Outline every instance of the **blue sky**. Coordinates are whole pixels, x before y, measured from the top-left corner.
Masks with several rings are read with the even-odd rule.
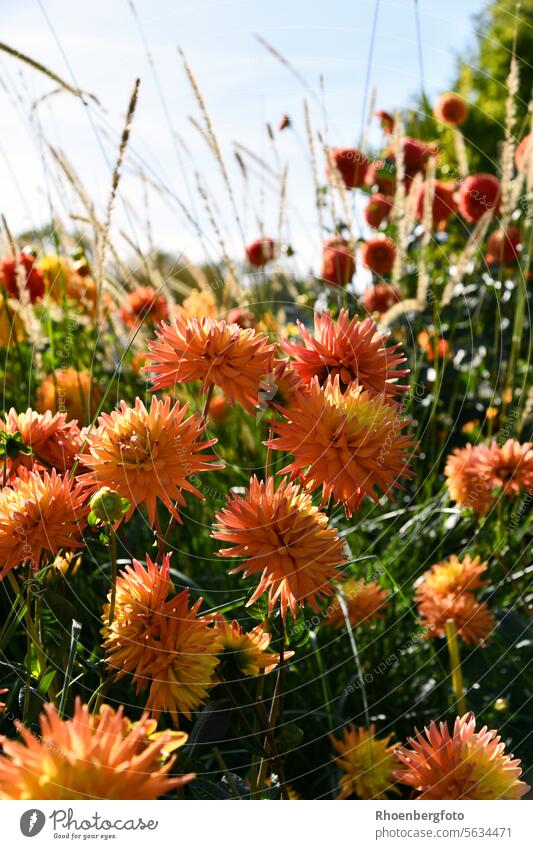
[[[294,119],[295,132],[279,135],[276,140],[280,161],[289,165],[289,238],[299,244],[301,260],[311,263],[316,246],[308,165],[302,150],[304,139],[302,102],[306,90],[255,41],[254,32],[262,35],[290,60],[317,95],[322,73],[327,131],[322,108],[309,93],[314,123],[327,133],[330,144],[354,144],[360,131],[363,96],[375,0],[262,0],[226,0],[219,2],[189,0],[135,0],[143,36],[127,0],[95,0],[84,4],[70,0],[1,0],[3,40],[44,63],[66,79],[97,95],[104,109],[87,109],[66,94],[50,96],[31,112],[32,103],[55,86],[9,57],[0,55],[0,150],[1,208],[14,232],[49,219],[50,201],[62,214],[80,213],[76,201],[43,158],[44,139],[66,153],[101,211],[108,195],[111,168],[129,94],[136,76],[141,76],[140,98],[131,140],[131,157],[121,185],[122,201],[116,206],[115,229],[144,244],[144,190],[136,172],[138,161],[191,210],[190,194],[197,169],[213,197],[214,212],[234,256],[242,255],[242,238],[230,221],[227,196],[209,150],[187,117],[197,112],[177,54],[178,43],[184,50],[201,86],[232,179],[246,239],[256,236],[258,216],[271,226],[278,215],[268,178],[259,175],[245,191],[231,153],[235,139],[275,164],[265,126],[267,121],[276,126],[285,111]],[[377,107],[395,110],[421,87],[413,1],[380,2],[370,87],[377,89]],[[431,96],[447,89],[452,78],[456,55],[463,53],[473,36],[472,16],[484,5],[480,0],[419,0],[426,89]],[[174,202],[169,206],[159,191],[147,190],[154,243],[197,260],[218,253],[213,238],[202,243]],[[187,152],[177,146],[173,132],[185,141]],[[149,64],[143,37],[148,44],[154,65]],[[375,126],[371,139],[376,144],[380,136]],[[197,198],[193,209],[202,217]]]

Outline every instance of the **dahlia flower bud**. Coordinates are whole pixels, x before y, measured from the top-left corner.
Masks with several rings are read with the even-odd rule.
[[[323,280],[332,285],[341,286],[346,286],[351,280],[355,271],[355,256],[353,250],[347,241],[341,238],[331,238],[324,246],[323,252],[321,276]]]
[[[246,247],[246,254],[248,262],[253,268],[260,268],[264,266],[269,262],[274,259],[277,253],[277,246],[274,240],[270,238],[258,238]]]
[[[107,487],[103,487],[94,494],[90,500],[90,507],[91,511],[97,519],[106,523],[110,524],[120,519],[123,513],[122,499],[118,492]]]
[[[458,94],[454,92],[445,92],[438,99],[434,109],[435,118],[440,122],[455,127],[459,126],[465,122],[468,116],[468,106],[465,100]]]
[[[339,173],[346,188],[353,189],[362,186],[364,182],[369,162],[365,154],[354,148],[339,147],[341,148],[333,148],[330,153],[332,162]]]

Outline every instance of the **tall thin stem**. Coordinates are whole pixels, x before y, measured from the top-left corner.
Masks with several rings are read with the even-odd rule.
[[[455,622],[452,618],[446,621],[446,636],[450,660],[452,687],[455,695],[458,713],[462,716],[466,713],[466,705],[464,693],[463,679],[458,638]]]
[[[370,728],[370,717],[368,701],[363,671],[358,650],[357,645],[350,620],[348,608],[342,591],[340,589],[337,596],[343,615],[347,632],[355,661],[358,681],[362,696],[364,714],[366,727]]]
[[[111,589],[110,604],[108,622],[109,627],[111,626],[114,619],[116,596],[117,570],[117,555],[116,534],[113,528],[109,527],[110,540],[109,544],[110,550],[112,568]]]

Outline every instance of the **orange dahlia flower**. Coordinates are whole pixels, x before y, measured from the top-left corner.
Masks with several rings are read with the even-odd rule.
[[[154,627],[155,617],[160,614],[169,595],[174,589],[170,576],[170,559],[166,554],[160,569],[147,554],[145,566],[135,559],[121,571],[116,583],[115,609],[112,623],[109,626],[110,610],[110,602],[104,606],[103,615],[104,627],[102,631],[108,663],[116,669],[116,680],[130,673],[140,686],[145,686],[160,648],[157,638],[157,631]]]
[[[51,473],[25,472],[24,476],[14,480],[12,487],[5,487],[0,493],[0,579],[19,564],[30,563],[33,568],[38,568],[41,556],[45,551],[55,556],[61,548],[71,549],[81,547],[79,536],[87,514],[86,496],[81,485],[66,475],[62,477],[53,469]]]
[[[29,408],[25,413],[18,413],[12,407],[3,423],[0,419],[0,428],[11,435],[19,434],[25,446],[31,449],[31,454],[22,452],[8,458],[8,474],[13,474],[19,466],[42,468],[51,466],[62,472],[71,469],[75,461],[76,454],[80,450],[82,442],[80,430],[75,420],[67,422],[67,414],[59,413],[54,415],[49,411],[41,415]]]
[[[495,440],[489,445],[483,444],[475,447],[469,444],[464,449],[456,449],[448,458],[445,470],[446,482],[451,498],[462,507],[470,507],[479,515],[484,515],[495,502],[499,490],[509,498],[515,497],[523,491],[529,491],[533,485],[533,445],[529,442],[521,444],[515,440],[509,439],[500,447]]]
[[[339,740],[330,735],[330,739],[339,756],[334,758],[343,773],[339,782],[340,792],[338,798],[342,800],[356,795],[359,799],[386,799],[388,791],[398,792],[394,787],[394,772],[398,765],[395,753],[395,746],[390,744],[392,734],[380,739],[375,735],[375,725],[371,724],[369,729],[349,726],[343,730],[343,739]]]
[[[425,573],[417,589],[415,600],[419,606],[419,613],[427,638],[446,636],[446,620],[453,619],[459,636],[467,643],[482,643],[488,636],[494,627],[494,620],[485,604],[477,602],[473,593],[485,584],[480,577],[487,569],[487,562],[481,562],[479,556],[473,559],[468,555],[461,561],[453,554],[449,560],[435,565]]]
[[[90,422],[96,413],[102,397],[102,392],[99,386],[87,371],[78,371],[74,368],[58,369],[44,379],[37,391],[35,406],[38,412],[43,413],[47,411],[65,413],[68,419],[75,419],[82,425]]]
[[[349,620],[352,626],[357,627],[362,624],[370,624],[371,621],[383,618],[383,611],[386,607],[388,602],[386,591],[376,582],[362,579],[349,578],[342,586],[342,591],[348,612]],[[331,626],[339,629],[345,626],[345,620],[340,603],[328,607],[328,621]]]
[[[236,619],[229,623],[222,615],[214,618],[217,635],[220,637],[222,650],[221,663],[227,662],[232,669],[237,669],[241,675],[256,677],[263,673],[267,674],[274,670],[280,661],[280,656],[268,650],[271,640],[271,634],[267,632],[261,623],[246,633]],[[284,652],[284,659],[292,656],[294,652]]]
[[[487,562],[482,562],[479,556],[472,558],[467,554],[461,561],[453,554],[448,560],[434,565],[424,575],[420,587],[425,595],[447,596],[451,593],[458,594],[467,591],[474,591],[484,586],[486,582],[479,577],[487,570]]]
[[[484,515],[488,510],[494,501],[491,490],[491,471],[495,463],[495,457],[492,448],[486,445],[473,446],[469,443],[466,447],[456,449],[448,456],[445,468],[446,485],[451,499],[464,508],[470,508],[478,515]]]
[[[161,501],[175,518],[179,520],[177,505],[185,506],[184,491],[203,499],[200,491],[187,479],[220,466],[215,455],[200,453],[216,443],[216,439],[200,441],[206,426],[195,414],[187,418],[188,404],[181,406],[178,401],[172,406],[168,397],[163,401],[153,396],[149,411],[138,397],[133,408],[121,401],[119,409],[100,415],[99,426],[87,435],[87,453],[80,455],[80,460],[90,471],[79,478],[83,483],[96,489],[106,486],[116,491],[132,505],[126,515],[128,520],[140,504],[145,503],[151,525],[155,524],[157,500]]]
[[[518,495],[525,490],[530,490],[533,486],[533,443],[529,442],[521,444],[515,440],[509,439],[502,446],[498,446],[494,441],[491,448],[496,452],[495,457],[496,461],[491,471],[491,485],[498,488],[508,496],[513,497]]]
[[[260,483],[254,476],[244,496],[232,495],[225,508],[218,512],[213,538],[234,544],[231,548],[218,551],[220,556],[245,558],[244,563],[233,569],[232,573],[242,572],[244,577],[261,573],[261,578],[247,605],[253,604],[268,589],[269,612],[272,612],[279,598],[282,617],[285,621],[288,608],[295,619],[298,607],[307,602],[316,611],[318,598],[331,596],[334,591],[331,582],[340,577],[337,567],[345,562],[342,543],[335,529],[328,527],[328,517],[313,506],[311,496],[298,486],[283,479],[275,491],[273,476]]]
[[[103,630],[107,661],[117,669],[117,679],[130,674],[138,692],[150,687],[146,709],[154,713],[169,712],[177,724],[179,712],[190,719],[191,712],[204,702],[208,690],[214,683],[213,673],[219,662],[218,654],[221,650],[221,641],[208,619],[197,616],[202,600],[201,598],[189,609],[189,589],[174,596],[175,589],[170,579],[169,557],[165,556],[161,570],[148,558],[146,568],[136,561],[120,573],[117,580],[114,616],[111,625],[105,624]],[[103,611],[103,622],[109,623],[111,590],[109,600]]]
[[[169,759],[170,753],[187,742],[187,734],[166,730],[156,734],[156,723],[144,714],[139,722],[132,723],[124,715],[122,705],[116,712],[108,705],[102,705],[98,715],[91,715],[88,707],[77,698],[73,719],[61,719],[54,705],[46,704],[40,718],[40,734],[37,738],[22,723],[16,722],[21,741],[0,737],[3,752],[0,756],[0,799],[11,800],[156,799],[194,779],[194,774],[172,777],[168,774],[175,762],[175,756]]]
[[[473,712],[457,718],[451,734],[446,723],[442,722],[438,725],[433,721],[424,730],[425,734],[417,730],[414,738],[409,738],[407,746],[397,749],[396,754],[404,768],[396,772],[397,780],[415,789],[420,795],[416,798],[428,800],[479,800],[520,799],[531,788],[519,779],[522,773],[519,760],[505,754],[505,744],[501,742],[496,730],[488,730],[486,726],[479,731],[475,730],[476,721]]]
[[[411,436],[400,433],[409,421],[401,418],[397,408],[386,403],[383,396],[372,395],[361,386],[352,384],[343,395],[337,375],[333,382],[329,377],[325,386],[321,387],[317,377],[313,378],[308,393],[298,395],[290,408],[282,410],[288,421],[273,421],[273,429],[278,436],[265,443],[273,448],[293,454],[295,459],[281,471],[300,477],[305,486],[311,490],[322,487],[324,501],[332,494],[336,502],[342,502],[349,517],[358,507],[366,494],[376,502],[379,497],[378,490],[390,496],[393,489],[400,486],[397,480],[400,475],[411,476],[408,465],[415,443]]]
[[[118,315],[127,327],[135,328],[141,323],[148,323],[153,325],[168,318],[168,307],[165,297],[157,292],[152,286],[138,286],[136,289],[126,294],[124,304],[120,309]]]
[[[161,324],[157,332],[158,342],[150,341],[149,368],[152,374],[152,390],[162,389],[178,383],[201,380],[204,392],[211,385],[218,385],[225,394],[231,406],[238,402],[248,411],[253,411],[258,405],[258,394],[260,381],[272,368],[275,347],[264,334],[258,334],[252,329],[244,330],[237,325],[228,325],[224,320],[218,321],[208,318],[192,319],[178,313],[171,324]]]
[[[341,310],[338,319],[334,320],[329,312],[314,315],[315,337],[299,322],[299,328],[304,345],[282,342],[282,349],[294,358],[293,366],[299,373],[304,384],[309,384],[316,375],[322,385],[330,376],[339,378],[341,388],[345,390],[354,380],[372,394],[384,393],[388,398],[408,389],[408,385],[401,385],[396,382],[409,373],[408,369],[397,368],[407,359],[397,345],[385,346],[386,338],[371,318],[360,321],[356,318],[350,319],[348,310]]]
[[[202,602],[201,598],[189,609],[189,590],[185,590],[167,601],[161,614],[155,616],[151,632],[159,646],[157,658],[150,670],[151,683],[146,708],[153,713],[168,712],[177,724],[180,713],[190,720],[191,712],[205,702],[209,688],[216,683],[214,672],[220,661],[218,655],[221,650],[221,642],[208,620],[197,615]]]
[[[446,622],[450,619],[454,621],[457,633],[466,644],[482,644],[487,640],[495,625],[493,617],[485,604],[477,601],[472,593],[466,592],[439,596],[426,592],[420,587],[416,599],[420,618],[426,638],[444,637],[446,633]]]

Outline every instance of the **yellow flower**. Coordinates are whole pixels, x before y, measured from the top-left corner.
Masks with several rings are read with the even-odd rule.
[[[392,734],[381,739],[375,736],[375,727],[372,723],[369,729],[350,726],[344,729],[342,741],[330,736],[331,742],[341,757],[334,757],[343,772],[340,782],[339,800],[355,795],[360,799],[385,799],[390,791],[396,792],[393,773],[398,764],[395,754],[395,745],[389,745]]]
[[[205,290],[192,289],[190,294],[182,303],[178,308],[181,311],[188,317],[192,318],[196,317],[200,318],[204,317],[212,318],[216,318],[217,308],[215,297],[211,291]]]
[[[275,669],[281,657],[267,650],[271,641],[271,636],[261,624],[246,633],[237,621],[228,622],[221,615],[215,619],[216,634],[220,637],[223,654],[221,661],[227,661],[243,675],[248,676],[259,676],[262,672],[266,674]],[[293,652],[285,652],[285,659],[293,655]]]

